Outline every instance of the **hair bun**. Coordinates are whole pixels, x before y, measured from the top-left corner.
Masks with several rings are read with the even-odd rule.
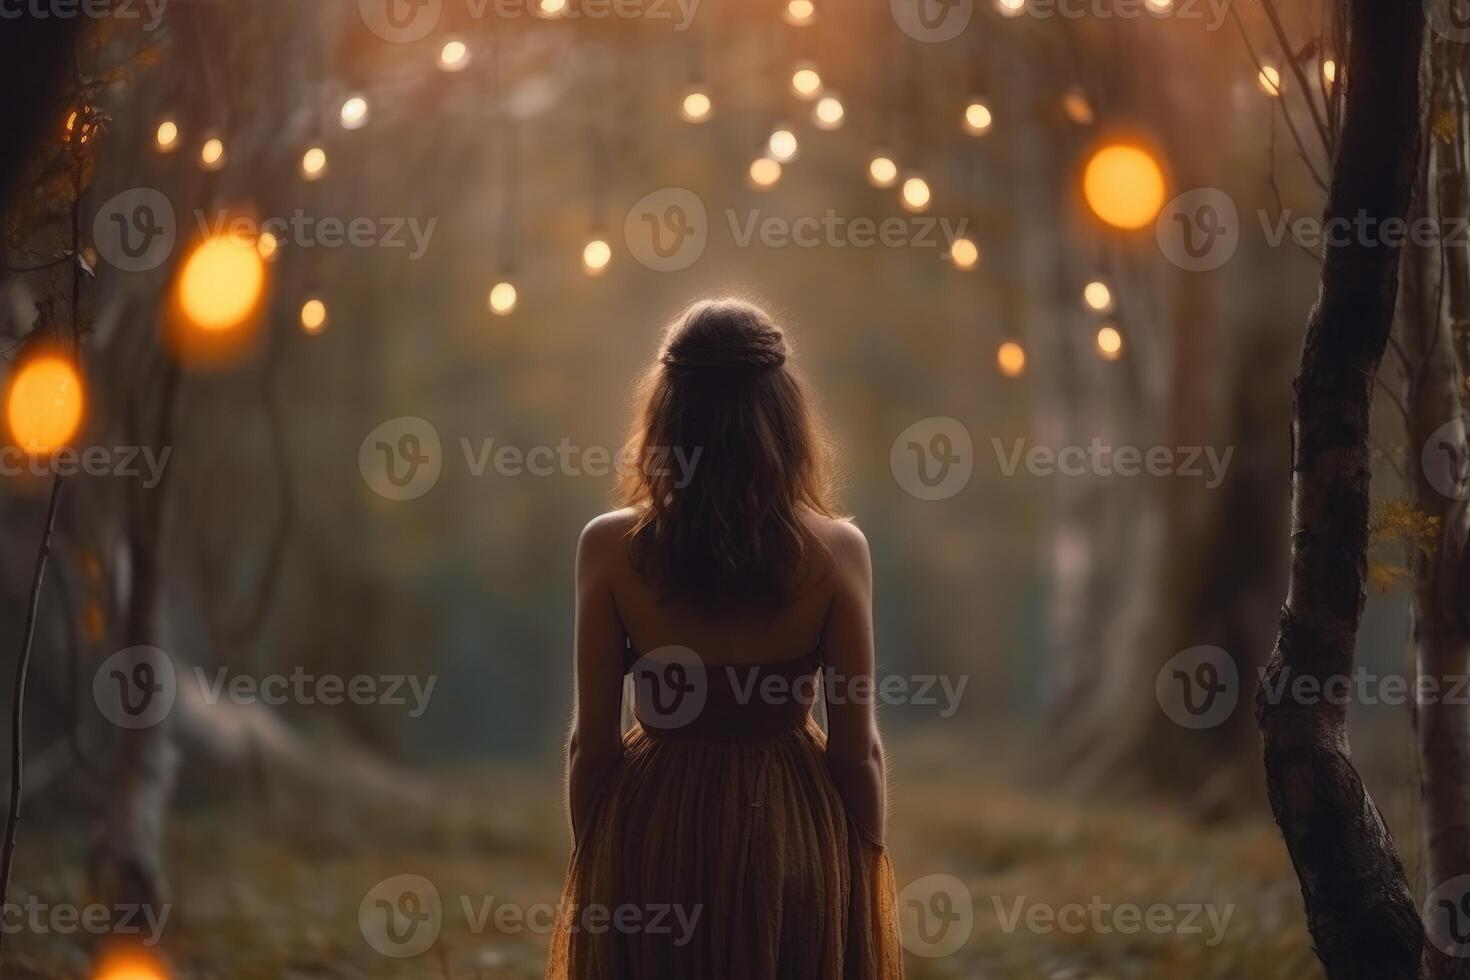
[[[784,335],[761,311],[747,304],[736,301],[712,301],[695,305],[675,331],[659,359],[666,368],[677,371],[734,370],[758,370],[779,368],[786,363],[787,347]]]

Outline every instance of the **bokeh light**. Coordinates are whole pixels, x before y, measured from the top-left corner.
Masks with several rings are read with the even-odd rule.
[[[171,152],[177,148],[179,141],[179,132],[177,124],[172,119],[165,119],[159,123],[155,133],[155,146],[161,152]]]
[[[107,956],[100,961],[95,976],[95,980],[169,980],[170,974],[159,961],[143,953],[130,951]]]
[[[1115,361],[1121,356],[1123,345],[1122,335],[1116,327],[1107,323],[1098,329],[1096,337],[1096,347],[1099,354],[1104,360]]]
[[[599,237],[594,237],[584,246],[582,257],[584,270],[590,275],[600,275],[608,266],[612,257],[611,247],[607,241]]]
[[[184,262],[179,275],[178,296],[181,311],[189,323],[206,332],[229,331],[245,323],[255,312],[265,289],[265,266],[256,243],[228,233],[211,235],[199,243]]]
[[[211,137],[205,141],[201,148],[200,155],[201,166],[206,170],[218,170],[223,166],[225,158],[225,148],[222,140],[217,137]]]
[[[327,164],[327,156],[325,150],[318,146],[313,146],[304,153],[301,161],[300,168],[302,176],[309,181],[314,181],[324,176]]]
[[[72,439],[81,423],[84,407],[84,395],[80,377],[72,360],[57,354],[44,354],[31,357],[21,362],[10,379],[6,401],[6,419],[11,441],[25,452],[38,455],[50,454],[63,447]]]
[[[980,250],[974,241],[966,237],[958,237],[952,244],[950,250],[950,259],[957,268],[964,270],[972,269],[978,265],[980,258]]]
[[[309,334],[316,334],[321,332],[326,326],[328,319],[328,311],[325,302],[318,298],[311,298],[304,302],[300,310],[299,319],[303,331]]]
[[[695,123],[704,122],[710,118],[712,110],[712,100],[708,93],[702,89],[696,88],[687,92],[682,99],[680,111],[681,118],[688,122]]]
[[[977,99],[971,101],[966,107],[964,117],[964,130],[971,135],[982,135],[989,131],[994,120],[990,109],[984,102]]]
[[[995,7],[1000,14],[1006,17],[1015,17],[1020,15],[1025,12],[1026,4],[1026,0],[995,0]]]
[[[899,171],[897,164],[891,157],[882,152],[877,152],[870,158],[867,169],[869,183],[873,186],[879,188],[887,188],[893,186],[897,179]]]
[[[438,65],[441,70],[452,72],[461,70],[467,66],[469,61],[469,51],[466,45],[461,40],[450,40],[442,46],[438,60]]]
[[[1257,82],[1262,91],[1273,97],[1280,96],[1282,89],[1282,78],[1279,69],[1270,64],[1264,64],[1259,71],[1257,77]]]
[[[999,345],[996,356],[997,368],[1002,375],[1009,378],[1019,377],[1024,371],[1026,363],[1026,356],[1024,348],[1017,342],[1013,340],[1007,340]]]
[[[794,26],[808,26],[815,22],[816,16],[815,4],[810,0],[789,0],[784,9],[783,18],[787,24]]]
[[[518,294],[515,286],[510,281],[502,281],[495,284],[488,293],[487,302],[490,311],[497,316],[504,316],[509,314],[515,309],[518,299]]]
[[[930,205],[932,198],[932,193],[926,180],[921,175],[912,175],[904,180],[901,190],[901,198],[903,206],[908,210],[916,213],[925,211]]]
[[[782,163],[786,163],[795,159],[799,151],[799,144],[797,136],[791,129],[783,126],[774,130],[768,140],[767,147],[770,157]]]
[[[782,174],[782,167],[779,161],[763,155],[754,160],[750,165],[748,174],[750,182],[755,188],[764,190],[773,186],[779,181]]]
[[[818,101],[813,110],[813,122],[818,128],[829,131],[839,129],[845,120],[845,109],[842,102],[835,94],[829,94],[824,96]]]
[[[1086,307],[1096,312],[1106,313],[1111,311],[1113,304],[1113,300],[1111,291],[1107,284],[1100,280],[1092,280],[1085,285],[1083,291],[1083,300]]]
[[[1083,90],[1074,86],[1065,93],[1062,98],[1063,110],[1069,120],[1078,125],[1085,126],[1090,125],[1094,122],[1095,116],[1089,99]]]
[[[340,109],[339,114],[340,123],[343,128],[349,130],[356,130],[361,128],[366,124],[368,117],[368,104],[366,98],[360,95],[354,95],[345,100]]]
[[[1125,230],[1138,229],[1152,222],[1162,207],[1165,199],[1164,177],[1159,164],[1149,152],[1135,145],[1113,143],[1104,146],[1093,153],[1086,165],[1083,177],[1083,191],[1086,202],[1097,217],[1107,224]]]
[[[262,231],[256,241],[256,248],[259,255],[266,260],[273,260],[280,246],[279,240],[275,234],[269,231]]]
[[[793,73],[791,80],[791,87],[793,92],[797,97],[808,100],[815,99],[820,93],[822,89],[822,82],[821,77],[815,66],[808,64],[801,64]]]

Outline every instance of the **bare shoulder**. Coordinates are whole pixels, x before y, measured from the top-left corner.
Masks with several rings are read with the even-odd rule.
[[[839,578],[851,580],[864,581],[871,578],[871,557],[867,538],[853,520],[833,518],[817,514],[807,514],[806,518],[808,526],[825,548],[832,563],[832,570]]]
[[[598,515],[586,524],[580,535],[578,545],[578,563],[584,566],[607,567],[627,553],[626,538],[636,525],[640,513],[634,508],[625,508]]]

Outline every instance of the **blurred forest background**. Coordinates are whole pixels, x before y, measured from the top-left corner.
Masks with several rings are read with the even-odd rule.
[[[604,18],[558,0],[505,4],[175,0],[87,21],[53,100],[54,120],[8,197],[0,326],[19,363],[27,342],[79,330],[87,408],[77,446],[170,448],[162,479],[87,474],[66,480],[42,600],[29,690],[25,804],[12,901],[170,903],[172,918],[140,977],[538,977],[545,934],[473,929],[449,896],[553,902],[567,848],[559,777],[570,703],[571,565],[578,530],[610,500],[612,475],[475,472],[461,445],[620,447],[632,388],[669,317],[697,297],[735,292],[767,304],[790,331],[840,449],[846,498],[875,555],[879,661],[886,675],[968,677],[957,712],[913,702],[884,708],[894,781],[892,845],[901,885],[930,874],[956,875],[976,896],[976,937],[951,957],[911,959],[912,977],[1320,977],[1305,939],[1296,884],[1266,809],[1250,697],[1276,628],[1286,571],[1290,380],[1319,268],[1310,249],[1270,240],[1264,221],[1320,213],[1319,147],[1298,151],[1295,131],[1332,88],[1330,9],[1311,1],[1284,5],[1279,33],[1256,4],[965,2],[931,10],[968,19],[952,38],[897,0],[635,2]],[[1238,246],[1219,267],[1194,272],[1170,260],[1152,221],[1131,231],[1108,226],[1083,197],[1088,155],[1112,143],[1146,147],[1167,198],[1213,187],[1236,207]],[[320,226],[261,246],[261,295],[238,341],[221,346],[191,319],[178,278],[218,217],[281,218],[370,219],[406,247],[322,245]],[[1217,947],[1196,936],[1006,933],[988,896],[1046,902],[1233,903],[1236,916]],[[400,704],[210,703],[192,668],[251,678],[292,674],[435,679],[421,715]],[[1222,483],[1186,476],[1007,474],[1013,446],[1089,446],[1232,448]],[[965,225],[978,259],[932,232],[929,244],[781,246],[740,240],[748,221],[910,216],[920,176],[928,190],[923,215]],[[386,877],[422,874],[446,897],[444,933],[430,954],[404,960],[378,954],[359,931],[359,902]],[[24,472],[0,479],[5,657],[21,635],[51,478]],[[1161,710],[1155,680],[1170,657],[1203,644],[1226,650],[1242,678],[1239,704],[1221,725],[1191,731]],[[141,643],[163,649],[177,668],[178,697],[164,721],[131,730],[107,720],[93,682],[110,656]],[[1361,765],[1395,830],[1414,821],[1413,742],[1402,706],[1354,710]],[[971,479],[945,499],[921,499],[898,471],[900,434],[937,417],[958,420],[970,438]],[[426,420],[440,441],[438,482],[413,499],[389,499],[368,472],[370,433],[405,416]],[[701,202],[707,241],[696,261],[665,272],[639,260],[640,201],[675,187]],[[1388,541],[1359,652],[1369,669],[1405,671],[1407,605]],[[18,931],[5,968],[19,977],[104,977],[98,938]],[[112,212],[133,220],[140,187],[168,199],[174,245],[150,268],[131,268],[102,242]],[[1402,497],[1403,420],[1380,405],[1381,496]]]

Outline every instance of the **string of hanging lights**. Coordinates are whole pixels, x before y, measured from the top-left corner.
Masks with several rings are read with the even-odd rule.
[[[1166,197],[1163,170],[1151,150],[1138,144],[1112,142],[1097,146],[1084,163],[1081,189],[1088,208],[1104,226],[1133,232],[1152,223]],[[180,282],[210,281],[209,291],[180,286],[187,314],[203,330],[216,329],[254,307],[263,288],[263,264],[275,260],[280,243],[270,232],[262,232],[248,251],[253,262],[224,252],[221,241],[202,241],[183,263]],[[935,191],[921,166],[926,140],[923,124],[925,98],[913,60],[906,71],[910,131],[905,165],[881,137],[867,153],[864,171],[867,183],[878,189],[896,189],[901,208],[918,215],[932,208]],[[840,130],[850,117],[843,97],[828,85],[816,58],[796,59],[785,82],[791,97],[810,105],[811,125],[822,131]],[[748,183],[759,192],[772,189],[800,153],[800,135],[788,122],[776,122],[747,168]],[[501,273],[487,293],[487,309],[496,316],[511,315],[521,299],[513,278],[511,211],[515,162],[507,159]],[[704,70],[702,45],[694,40],[689,78],[679,95],[678,118],[692,125],[706,124],[714,115],[715,101]],[[990,136],[997,120],[982,77],[976,76],[959,116],[958,131],[975,138]],[[587,276],[601,276],[610,266],[615,253],[597,213],[581,249],[581,268]],[[1064,116],[1075,125],[1088,128],[1096,122],[1096,111],[1084,88],[1073,83],[1059,97]],[[450,36],[439,45],[433,66],[445,73],[463,72],[475,56],[466,40]],[[357,131],[370,124],[370,104],[364,92],[349,92],[337,106],[337,120],[343,130]],[[299,161],[299,177],[313,184],[330,176],[327,148],[319,138],[304,148]],[[1115,314],[1117,298],[1103,277],[1087,281],[1080,292],[1085,309],[1104,317]],[[229,162],[223,137],[206,131],[198,147],[197,165],[204,171],[221,171]],[[785,25],[803,32],[819,21],[815,0],[787,0],[780,16]],[[1007,378],[1024,374],[1026,355],[1019,338],[1009,337],[997,349],[997,369]],[[306,295],[299,310],[300,327],[307,333],[319,333],[329,321],[326,301],[319,294]],[[160,155],[178,152],[186,136],[175,117],[159,118],[152,142]],[[982,249],[972,237],[956,238],[945,258],[957,270],[968,271],[980,265]],[[1094,342],[1100,358],[1118,360],[1125,344],[1117,324],[1110,320],[1100,325]],[[1265,97],[1280,98],[1284,86],[1282,70],[1274,64],[1261,63],[1255,82]],[[1320,82],[1326,92],[1337,82],[1339,65],[1324,53],[1318,55]],[[997,12],[1008,18],[1024,13],[1027,0],[993,0]],[[566,9],[566,0],[538,0],[541,13],[551,19]],[[604,192],[595,166],[591,177],[592,209],[600,210]],[[596,118],[588,122],[589,153],[595,158],[601,141]],[[1145,0],[1154,11],[1169,11],[1173,0]],[[501,132],[514,127],[497,113]]]

